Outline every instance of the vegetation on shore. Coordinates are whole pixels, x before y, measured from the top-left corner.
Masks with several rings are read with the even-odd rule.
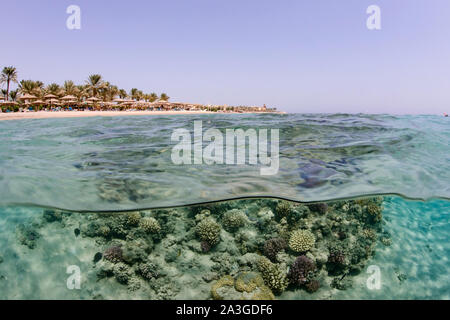
[[[97,74],[93,74],[88,77],[84,84],[76,84],[71,80],[66,80],[62,86],[56,83],[51,83],[47,85],[40,81],[30,80],[18,80],[18,74],[16,67],[4,67],[0,75],[0,85],[7,87],[1,90],[1,96],[6,101],[18,101],[20,97],[26,95],[33,96],[40,101],[49,98],[61,98],[65,96],[73,96],[78,102],[82,102],[89,98],[93,97],[99,99],[104,102],[112,102],[115,98],[126,99],[131,99],[137,101],[151,102],[160,101],[167,101],[171,98],[165,93],[159,95],[155,93],[146,93],[136,88],[132,88],[129,93],[124,89],[118,87],[103,79],[101,75]],[[17,84],[18,88],[14,90],[10,90],[13,83]]]
[[[42,110],[72,110],[76,108],[95,110],[121,110],[130,109],[153,110],[199,110],[215,112],[275,112],[276,108],[269,109],[264,107],[250,106],[204,105],[200,104],[168,102],[170,98],[166,93],[146,93],[134,87],[128,92],[107,81],[99,74],[93,74],[88,77],[83,84],[76,84],[71,80],[65,81],[63,85],[52,83],[45,85],[42,81],[30,80],[18,80],[18,74],[15,67],[10,66],[3,69],[0,75],[0,85],[7,88],[1,89],[0,100],[0,111],[22,111],[26,109],[37,111]],[[17,84],[16,90],[11,90],[11,84]]]

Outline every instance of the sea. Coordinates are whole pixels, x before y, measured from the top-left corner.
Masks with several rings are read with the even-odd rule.
[[[219,114],[210,114],[31,119],[0,121],[0,299],[338,299],[450,299],[450,120],[441,116],[429,115],[307,114]],[[232,144],[226,131],[244,132],[244,138]],[[298,272],[301,258],[313,266]],[[276,169],[265,175],[262,169],[271,165]],[[306,244],[299,250],[295,240]],[[239,147],[245,160],[239,161]]]

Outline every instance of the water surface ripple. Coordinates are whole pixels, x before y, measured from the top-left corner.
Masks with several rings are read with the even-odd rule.
[[[136,116],[0,121],[0,205],[17,204],[31,204],[77,210],[120,210],[172,206],[250,196],[275,196],[300,201],[316,201],[365,195],[394,193],[413,198],[450,198],[450,126],[448,118],[436,116],[408,116],[329,114],[289,114],[283,115],[261,114],[219,114],[211,115]],[[174,128],[185,128],[193,132],[193,120],[203,120],[204,130],[212,127],[220,129],[280,129],[280,168],[278,174],[271,176],[262,176],[258,166],[246,165],[174,165],[171,160],[172,147],[176,144],[170,140]]]

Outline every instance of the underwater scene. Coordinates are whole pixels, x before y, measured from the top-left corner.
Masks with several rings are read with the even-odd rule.
[[[0,124],[0,299],[145,299],[158,300],[181,299],[248,300],[359,299],[450,299],[449,237],[450,191],[449,125],[443,119],[431,116],[339,115],[295,115],[215,115],[171,117],[133,117],[7,121]],[[279,128],[279,171],[272,175],[260,175],[260,165],[176,165],[170,160],[174,144],[170,135],[177,127],[193,132],[193,121],[203,121],[203,130],[210,128]]]

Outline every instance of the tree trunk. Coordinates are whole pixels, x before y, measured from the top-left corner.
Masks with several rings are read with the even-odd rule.
[[[10,79],[7,79],[7,91],[6,100],[9,101],[9,91],[10,83]]]

